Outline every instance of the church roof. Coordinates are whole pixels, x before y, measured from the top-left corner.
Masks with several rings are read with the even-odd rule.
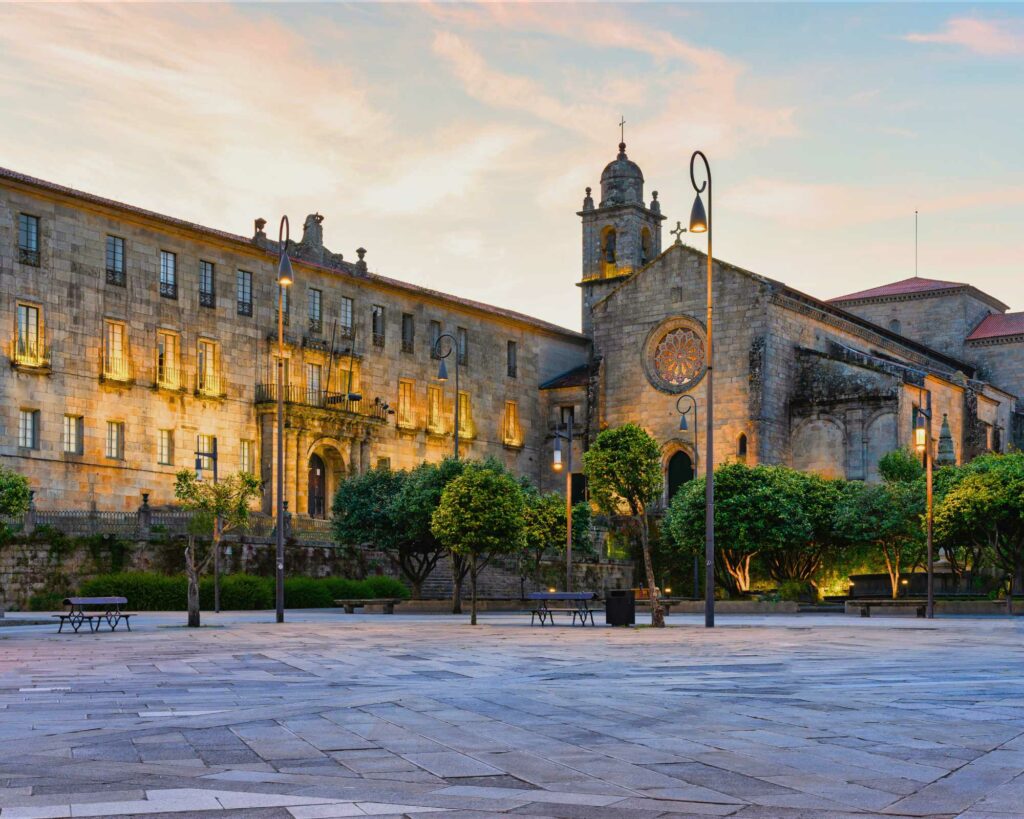
[[[1010,336],[1024,335],[1024,312],[996,314],[988,314],[968,337],[966,341],[971,341]]]
[[[601,176],[602,184],[611,178],[618,178],[623,177],[637,179],[642,182],[644,181],[643,175],[640,168],[636,163],[629,159],[625,152],[626,144],[623,142],[619,144],[619,152],[615,160],[609,163],[604,169]]]
[[[881,298],[902,295],[931,292],[968,287],[968,284],[917,277],[912,277],[873,288],[833,298],[828,300],[833,303],[866,299]]]
[[[590,368],[588,364],[584,364],[576,367],[553,378],[539,385],[539,389],[555,389],[588,385],[590,374]]]

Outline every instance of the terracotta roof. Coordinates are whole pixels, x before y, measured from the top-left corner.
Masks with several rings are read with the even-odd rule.
[[[857,300],[937,291],[960,288],[970,286],[964,283],[953,282],[916,277],[906,279],[869,289],[829,299],[831,303]]]
[[[276,258],[278,242],[268,241],[268,248],[262,248],[253,242],[252,238],[219,230],[54,183],[0,166],[0,180],[6,179],[102,206],[141,216],[246,247],[257,252],[261,250]],[[373,273],[362,274],[355,271],[355,265],[349,262],[341,262],[339,267],[324,265],[293,255],[292,261],[336,274],[349,275],[383,285],[449,302],[470,309],[500,316],[527,324],[554,334],[586,341],[586,336],[579,332],[519,312],[442,292],[433,289]],[[296,247],[293,240],[291,247]]]
[[[986,316],[967,338],[968,341],[1007,336],[1024,335],[1024,312],[993,314]]]
[[[584,364],[576,367],[539,385],[539,389],[554,389],[581,386],[586,386],[589,382],[590,368],[588,364]]]

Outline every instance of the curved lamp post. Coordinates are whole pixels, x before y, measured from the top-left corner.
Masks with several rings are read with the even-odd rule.
[[[442,333],[434,343],[434,354],[440,361],[437,380],[443,383],[448,380],[448,374],[445,359],[455,351],[455,396],[454,419],[455,424],[454,435],[454,459],[459,459],[460,398],[459,389],[459,367],[458,340],[450,333]],[[450,339],[449,350],[442,355],[441,348],[443,339]]]
[[[552,468],[557,472],[563,470],[563,462],[561,446],[561,440],[565,440],[567,445],[566,468],[566,519],[567,523],[566,542],[566,592],[572,592],[572,486],[573,456],[573,414],[568,414],[565,433],[557,429],[554,433],[554,447]]]
[[[934,581],[933,544],[933,483],[931,423],[932,414],[930,390],[924,390],[924,400],[916,408],[917,414],[914,432],[914,441],[917,452],[923,455],[926,474],[926,532],[927,554],[927,590],[926,617],[934,618]]]
[[[680,413],[679,430],[686,431],[690,428],[686,417],[692,409],[694,420],[694,455],[697,456],[698,448],[698,412],[696,399],[691,395],[685,394],[678,397],[676,403],[676,410]],[[699,599],[699,558],[696,552],[693,558],[693,599]],[[689,401],[690,405],[684,410],[681,405],[685,401]]]
[[[708,629],[714,626],[714,474],[713,441],[713,299],[712,286],[713,257],[712,240],[712,180],[709,163],[703,152],[698,150],[692,154],[690,162],[690,179],[696,195],[691,211],[689,233],[707,233],[706,334],[706,393],[707,397],[706,420],[706,455],[705,468],[706,472],[705,587],[705,624]],[[706,179],[698,187],[695,174],[696,161],[699,156],[704,165]],[[706,213],[701,197],[706,188],[708,201]]]
[[[286,215],[281,218],[279,230],[278,299],[278,353],[276,386],[277,400],[277,453],[276,510],[276,623],[284,623],[284,526],[285,522],[284,507],[284,377],[283,303],[285,288],[293,283],[293,272],[287,249],[290,231],[288,219]]]

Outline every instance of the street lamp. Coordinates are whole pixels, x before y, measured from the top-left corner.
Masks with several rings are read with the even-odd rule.
[[[459,365],[458,340],[450,333],[443,333],[434,342],[433,350],[434,354],[440,361],[437,380],[443,383],[448,380],[448,374],[445,359],[455,351],[455,396],[454,419],[455,423],[454,436],[454,458],[459,459],[460,396],[459,391]],[[449,349],[444,354],[440,353],[443,339],[450,339]]]
[[[276,391],[277,395],[277,426],[276,539],[276,623],[284,623],[284,533],[285,517],[284,486],[284,368],[283,304],[285,289],[293,283],[293,272],[287,249],[290,232],[288,217],[283,215],[279,227],[278,304],[278,353]]]
[[[925,407],[918,405],[914,433],[914,441],[917,452],[923,456],[926,474],[926,531],[927,553],[927,591],[926,618],[934,618],[933,514],[933,482],[932,443],[930,429],[932,414],[930,390],[923,390]]]
[[[204,459],[209,458],[212,463],[212,473],[214,486],[218,483],[218,457],[217,438],[213,436],[211,450],[203,452],[200,448],[200,437],[196,435],[195,468],[198,480],[202,480],[202,472]],[[214,551],[214,612],[220,614],[220,550],[219,545]],[[214,525],[219,526],[219,515],[214,520]]]
[[[556,428],[554,435],[554,447],[552,468],[557,472],[562,471],[563,465],[561,442],[564,438],[567,444],[566,471],[566,549],[566,592],[572,592],[572,480],[573,466],[572,462],[573,450],[573,413],[568,413],[564,433]]]
[[[698,150],[692,154],[690,162],[690,179],[696,195],[691,212],[689,229],[691,233],[707,233],[706,314],[706,464],[705,573],[705,625],[708,629],[714,626],[714,472],[713,443],[713,330],[712,316],[713,306],[712,281],[713,260],[712,237],[712,181],[709,163],[704,153]],[[695,174],[695,164],[698,156],[704,164],[706,180],[698,186]],[[706,213],[700,194],[706,189],[708,200]]]
[[[686,417],[692,409],[694,420],[694,430],[693,435],[694,439],[693,448],[695,459],[698,451],[698,444],[697,431],[699,426],[697,404],[693,395],[685,394],[678,397],[676,403],[676,409],[680,414],[679,429],[682,433],[690,428]],[[699,558],[696,552],[693,558],[693,596],[695,600],[699,597]],[[681,405],[685,401],[689,401],[691,405],[684,410]]]

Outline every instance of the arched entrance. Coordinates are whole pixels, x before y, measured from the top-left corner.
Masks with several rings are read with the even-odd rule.
[[[684,451],[680,450],[673,454],[668,463],[667,470],[667,480],[668,492],[667,499],[670,503],[676,493],[683,484],[693,479],[694,473],[691,457]]]
[[[309,457],[308,476],[307,513],[311,518],[326,518],[326,493],[327,485],[326,466],[321,456],[315,453]]]

